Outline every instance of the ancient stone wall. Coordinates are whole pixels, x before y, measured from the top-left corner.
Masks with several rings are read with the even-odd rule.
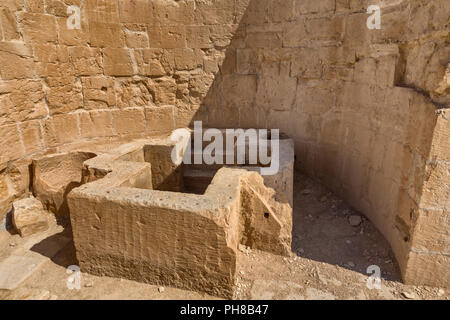
[[[28,190],[28,158],[35,153],[58,151],[61,146],[99,138],[130,137],[158,134],[191,124],[193,119],[203,120],[208,126],[280,128],[294,138],[298,167],[324,183],[369,217],[391,243],[406,281],[433,284],[444,279],[448,282],[449,242],[450,157],[448,143],[450,135],[449,115],[450,7],[447,0],[86,0],[5,0],[0,3],[0,215],[8,210],[12,200]],[[381,30],[369,30],[366,25],[369,5],[379,5],[381,9]],[[69,4],[80,7],[81,29],[70,30],[67,25]]]
[[[447,75],[450,70],[449,24],[450,7],[446,1],[333,1],[259,0],[249,2],[223,63],[228,68],[217,77],[204,102],[210,126],[228,126],[281,128],[295,139],[298,167],[321,181],[370,218],[390,241],[405,278],[409,282],[435,284],[450,281],[448,268],[450,248],[449,225],[450,173],[448,159],[449,145],[442,139],[448,139],[450,130],[449,124],[450,86]],[[375,4],[381,7],[381,30],[371,30],[365,25],[370,15],[366,11],[369,6]]]
[[[235,2],[231,1],[113,0],[7,0],[0,3],[0,213],[0,218],[10,209],[12,200],[27,192],[29,177],[17,178],[28,174],[29,157],[42,152],[57,152],[64,145],[99,139],[138,137],[171,132],[175,127],[187,127],[196,113],[214,78],[225,55],[225,50],[237,26]],[[67,10],[72,4],[80,8],[80,28],[73,28],[74,11]]]

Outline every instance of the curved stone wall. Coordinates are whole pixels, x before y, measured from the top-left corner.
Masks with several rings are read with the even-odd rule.
[[[4,0],[0,5],[0,216],[8,211],[13,200],[29,192],[29,159],[41,153],[55,153],[68,145],[81,146],[88,142],[163,134],[191,124],[193,119],[202,120],[209,126],[279,128],[295,139],[297,167],[324,183],[371,219],[390,242],[399,262],[405,280],[411,283],[450,285],[449,269],[450,155],[448,144],[450,135],[449,114],[450,49],[448,43],[450,7],[447,0],[166,0]],[[378,5],[381,10],[381,29],[369,30],[366,25],[369,5]],[[79,7],[80,28],[75,24]]]

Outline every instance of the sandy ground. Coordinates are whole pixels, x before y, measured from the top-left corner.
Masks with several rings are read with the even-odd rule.
[[[291,257],[282,257],[240,246],[238,268],[238,283],[236,299],[412,299],[450,299],[450,293],[446,289],[418,286],[406,286],[401,283],[399,271],[389,245],[369,221],[361,216],[361,222],[357,225],[349,223],[351,216],[358,215],[341,200],[316,183],[297,172],[295,181],[294,210],[293,252]],[[166,287],[160,287],[123,279],[93,276],[88,274],[81,273],[81,289],[69,291],[66,282],[70,275],[65,271],[68,266],[77,264],[72,241],[54,257],[50,259],[14,290],[0,290],[0,299],[218,299],[204,294]],[[35,235],[24,239],[3,229],[0,233],[0,262],[19,249],[36,240]],[[366,286],[369,275],[366,268],[372,264],[380,267],[382,280],[380,289],[370,289]],[[71,237],[70,230],[64,230],[55,224],[40,238],[64,236]],[[40,251],[45,255],[45,244]]]

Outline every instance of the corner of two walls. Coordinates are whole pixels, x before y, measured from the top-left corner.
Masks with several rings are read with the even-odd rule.
[[[272,128],[280,129],[294,138],[298,168],[319,180],[368,217],[378,228],[390,243],[396,256],[406,282],[411,283],[450,286],[449,264],[450,224],[449,204],[450,194],[448,153],[450,89],[450,49],[448,42],[450,8],[444,0],[422,1],[358,1],[257,0],[249,1],[227,53],[224,71],[217,76],[205,100],[209,126],[230,126]],[[365,12],[370,5],[379,5],[381,9],[381,30],[369,30],[365,24],[370,15]]]

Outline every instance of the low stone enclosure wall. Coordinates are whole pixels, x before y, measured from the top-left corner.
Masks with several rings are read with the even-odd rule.
[[[0,218],[10,211],[12,202],[42,188],[49,190],[30,169],[32,160],[44,155],[80,150],[64,161],[51,160],[44,166],[55,166],[59,163],[80,166],[93,156],[90,144],[103,145],[169,133],[178,128],[191,126],[194,120],[202,120],[205,127],[230,128],[280,128],[293,139],[296,157],[295,166],[329,188],[372,221],[390,243],[406,283],[450,286],[450,72],[449,27],[450,7],[447,0],[136,0],[26,0],[4,0],[0,7]],[[369,5],[378,5],[381,10],[381,29],[366,28]],[[52,210],[67,218],[68,205],[64,197],[47,195],[46,202],[56,204]],[[61,168],[61,178],[73,182],[67,192],[81,185],[82,173]],[[67,22],[71,14],[66,9],[72,5],[80,7],[80,29],[67,29]]]
[[[200,291],[219,296],[231,298],[234,293],[238,244],[283,255],[289,255],[291,250],[293,174],[294,156],[292,140],[285,138],[280,141],[280,168],[277,174],[261,178],[259,166],[248,167],[244,166],[223,168],[217,166],[174,164],[172,158],[176,145],[170,138],[140,140],[126,144],[105,154],[96,156],[92,153],[78,152],[50,155],[34,161],[34,194],[45,206],[59,215],[70,215],[77,257],[82,271],[98,275],[118,277]],[[68,198],[68,210],[65,202]]]

